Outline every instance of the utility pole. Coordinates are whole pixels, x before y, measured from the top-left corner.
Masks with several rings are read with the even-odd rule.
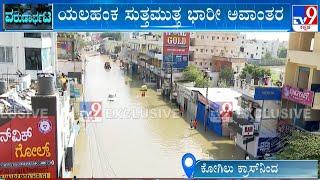
[[[172,96],[173,92],[173,52],[171,55],[171,70],[170,85],[170,96]],[[170,100],[172,101],[171,98]]]
[[[208,97],[208,86],[210,86],[206,83],[205,82],[206,86],[206,103],[205,108],[206,106],[205,110],[205,114],[204,125],[205,132],[207,129],[207,125],[206,127],[207,123],[207,120],[209,116],[209,109],[210,109]],[[207,76],[207,72],[206,71],[204,77],[205,79],[203,80],[206,80]]]

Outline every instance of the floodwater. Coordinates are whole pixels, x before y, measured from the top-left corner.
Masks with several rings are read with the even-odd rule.
[[[181,159],[184,154],[188,152],[193,153],[197,159],[243,159],[244,155],[234,144],[230,139],[215,137],[213,132],[203,132],[201,126],[198,130],[190,129],[188,121],[180,117],[176,109],[167,102],[154,90],[148,89],[145,97],[140,97],[140,82],[130,78],[119,68],[119,64],[111,63],[112,69],[107,72],[103,67],[104,61],[108,59],[104,56],[96,56],[90,58],[87,62],[85,84],[85,97],[86,101],[103,101],[103,119],[99,122],[82,124],[82,128],[79,136],[77,140],[74,170],[74,174],[78,177],[99,178],[103,177],[118,178],[136,178],[140,177],[149,178],[181,178],[185,177],[181,164]],[[115,102],[109,102],[107,98],[109,94],[116,94]]]

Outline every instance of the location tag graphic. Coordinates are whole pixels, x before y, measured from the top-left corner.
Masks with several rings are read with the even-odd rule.
[[[182,160],[182,165],[186,175],[187,175],[188,178],[192,178],[191,177],[193,173],[196,161],[196,159],[193,154],[189,153],[185,153],[187,154],[183,155]]]

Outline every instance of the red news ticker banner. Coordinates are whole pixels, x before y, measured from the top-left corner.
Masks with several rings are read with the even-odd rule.
[[[3,178],[57,178],[57,166],[56,121],[54,117],[22,117],[22,115],[17,115],[9,120],[0,120],[0,179]]]
[[[189,53],[190,37],[190,33],[180,32],[165,32],[163,36],[163,54],[183,55],[188,55]]]

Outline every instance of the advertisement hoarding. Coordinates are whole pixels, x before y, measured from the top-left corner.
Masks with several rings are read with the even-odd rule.
[[[173,69],[183,69],[188,66],[189,56],[189,55],[190,33],[180,32],[181,33],[173,32],[165,32],[163,35],[163,61],[162,68],[165,69],[171,68],[171,64]]]
[[[0,178],[57,178],[57,155],[56,122],[55,118],[51,116],[47,117],[19,117],[19,115],[15,115],[15,117],[5,118],[7,119],[1,119],[0,128]]]
[[[300,90],[299,88],[295,88],[287,85],[284,85],[282,89],[282,98],[285,99],[301,104],[309,106],[312,106],[313,102],[314,94],[314,92],[309,90]]]

